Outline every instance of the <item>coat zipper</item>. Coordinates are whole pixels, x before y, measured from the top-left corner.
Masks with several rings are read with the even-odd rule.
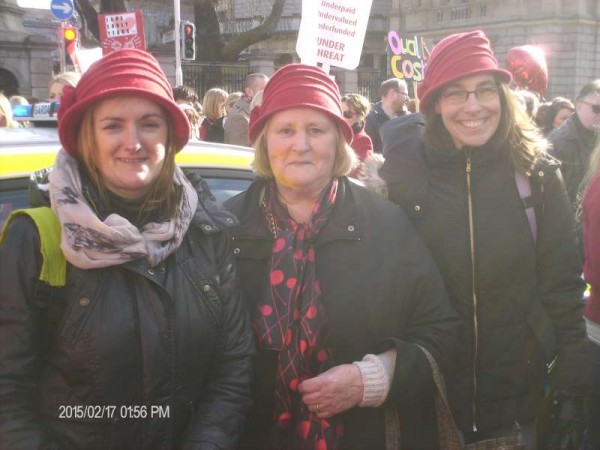
[[[471,162],[470,153],[466,153],[466,175],[467,183],[469,227],[470,241],[471,272],[472,278],[472,290],[473,312],[474,340],[473,371],[473,400],[472,404],[473,426],[473,432],[477,432],[476,419],[476,409],[477,379],[476,372],[477,368],[478,350],[478,327],[477,304],[476,284],[475,263],[474,239],[473,209],[471,187]]]

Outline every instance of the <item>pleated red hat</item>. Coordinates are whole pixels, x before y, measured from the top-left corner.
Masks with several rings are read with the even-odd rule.
[[[262,104],[253,108],[250,115],[249,130],[250,143],[255,141],[271,116],[276,113],[291,108],[306,107],[315,109],[324,113],[336,122],[340,127],[347,143],[351,143],[353,136],[353,131],[342,117],[341,98],[338,86],[323,70],[317,67],[303,64],[289,64],[279,69],[270,79],[263,92]]]
[[[491,48],[489,40],[483,31],[478,30],[470,32],[454,34],[443,39],[434,46],[428,59],[423,80],[418,86],[417,90],[420,103],[420,110],[426,113],[434,106],[431,101],[435,92],[449,83],[465,77],[483,73],[492,73],[497,75],[508,84],[511,79],[511,73],[500,68]]]
[[[189,122],[185,114],[174,101],[171,87],[163,71],[155,58],[147,52],[135,49],[124,49],[109,54],[92,64],[83,75],[75,88],[65,85],[60,101],[60,105],[58,113],[58,128],[60,141],[64,149],[71,155],[77,155],[77,142],[80,125],[86,109],[96,102],[112,97],[133,96],[141,97],[157,103],[164,108],[171,119],[173,138],[177,151],[181,150],[187,143],[190,137],[191,130]]]

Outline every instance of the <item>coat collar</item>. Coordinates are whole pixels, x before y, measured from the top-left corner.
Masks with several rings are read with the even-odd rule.
[[[321,231],[317,239],[317,246],[322,245],[328,242],[341,239],[358,240],[362,237],[362,225],[352,190],[351,181],[345,177],[341,177],[337,194],[336,202],[328,222]],[[240,225],[236,226],[233,231],[234,238],[247,239],[271,240],[272,238],[267,228],[259,206],[266,187],[266,179],[258,179],[251,185],[247,191],[230,200],[226,204],[239,218]]]

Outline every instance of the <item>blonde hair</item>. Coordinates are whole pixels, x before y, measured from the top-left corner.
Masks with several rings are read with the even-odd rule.
[[[14,128],[19,127],[18,122],[13,119],[12,108],[10,102],[6,96],[2,93],[0,93],[0,124],[3,120],[5,124],[0,126],[8,128]]]
[[[596,144],[590,156],[589,163],[589,168],[582,181],[582,186],[585,186],[583,193],[579,199],[578,199],[580,206],[586,191],[587,191],[587,187],[592,178],[598,173],[600,172],[600,134],[597,134]]]
[[[336,152],[333,173],[334,177],[347,175],[358,163],[358,161],[355,153],[345,140],[339,125],[336,124],[337,130]],[[273,178],[274,176],[270,163],[268,155],[268,149],[266,135],[269,125],[270,119],[265,125],[255,141],[253,145],[255,152],[255,157],[252,166],[256,173],[260,176],[266,178]]]
[[[172,136],[172,124],[170,115],[165,112],[168,131],[166,146],[165,160],[158,178],[154,181],[145,197],[143,202],[139,209],[138,217],[140,221],[149,216],[152,211],[158,207],[167,212],[170,218],[174,215],[178,205],[175,193],[174,177],[176,148]],[[111,207],[107,187],[98,168],[97,161],[98,150],[94,132],[94,117],[99,101],[85,111],[78,134],[77,145],[77,158],[98,191],[106,209],[110,211]]]
[[[223,116],[225,112],[224,107],[225,102],[228,96],[227,92],[225,90],[218,88],[213,88],[208,90],[205,94],[203,98],[202,108],[203,114],[207,117],[212,120],[218,119]]]
[[[230,110],[237,101],[241,99],[242,95],[243,95],[242,92],[237,91],[229,94],[225,102],[225,106],[226,112]]]
[[[538,129],[521,106],[518,99],[513,95],[507,84],[496,79],[501,107],[499,124],[494,134],[489,141],[492,146],[501,146],[506,148],[515,169],[525,173],[530,171],[540,155],[545,153],[549,145],[547,140],[543,138]],[[444,125],[440,114],[432,107],[426,115],[426,124],[424,134],[424,141],[433,148],[440,149],[451,149],[455,147],[451,136]],[[443,86],[433,93],[431,104],[435,105],[440,98]]]
[[[81,77],[81,74],[76,72],[71,71],[67,71],[58,74],[53,77],[50,85],[57,83],[65,85],[68,85],[75,88]]]
[[[364,119],[368,114],[371,108],[370,101],[369,103],[368,99],[361,95],[353,93],[351,93],[343,96],[341,99],[342,102],[345,102],[355,110],[358,115],[360,120]]]

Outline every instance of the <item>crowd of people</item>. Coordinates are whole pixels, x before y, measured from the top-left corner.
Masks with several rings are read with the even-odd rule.
[[[189,86],[171,86],[155,58],[142,50],[119,50],[98,60],[77,81],[56,87],[60,149],[53,168],[34,174],[31,187],[33,207],[10,215],[0,241],[0,448],[99,449],[478,449],[600,449],[600,79],[588,82],[573,102],[560,96],[543,105],[528,91],[513,89],[513,74],[500,66],[482,30],[450,35],[433,46],[416,99],[410,99],[406,82],[395,78],[382,82],[377,104],[356,93],[341,94],[335,81],[319,67],[290,63],[271,75],[249,74],[239,94],[213,87],[202,98]],[[202,178],[184,175],[174,159],[191,138],[253,147],[256,179],[245,192],[217,205]],[[8,100],[0,95],[0,119],[10,124]],[[586,281],[592,289],[585,305]]]

